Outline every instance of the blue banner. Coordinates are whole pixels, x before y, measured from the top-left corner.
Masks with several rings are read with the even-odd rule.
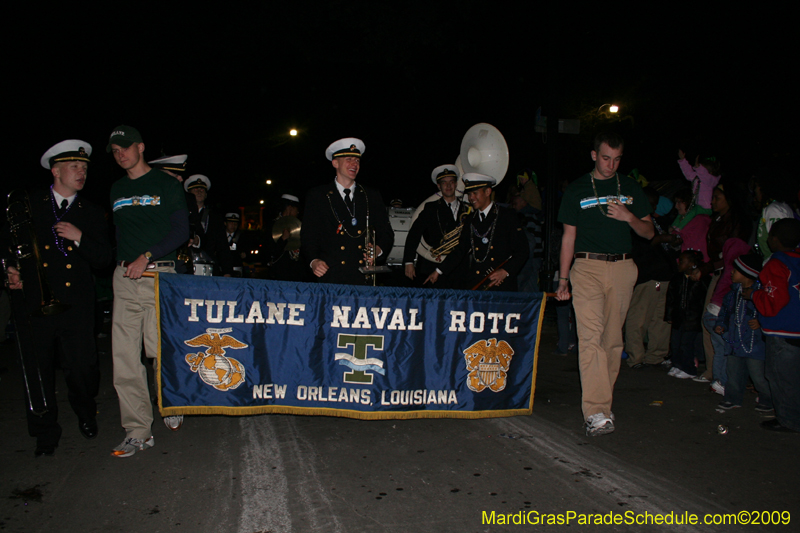
[[[362,419],[421,418],[481,418],[531,414],[533,402],[539,335],[544,308],[542,293],[511,293],[314,284],[168,274],[156,274],[160,344],[158,359],[159,405],[162,416],[181,414],[214,414],[241,415],[272,413],[339,416]]]

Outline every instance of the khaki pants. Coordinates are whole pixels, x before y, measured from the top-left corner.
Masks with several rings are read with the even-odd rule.
[[[664,321],[664,315],[666,303],[666,296],[669,282],[659,282],[651,280],[635,286],[625,324],[625,349],[628,355],[627,364],[631,366],[641,363],[656,365],[663,362],[669,352],[671,331],[671,324]],[[647,338],[647,347],[645,351],[645,338]]]
[[[582,410],[585,419],[598,412],[610,417],[613,397],[613,389],[619,370],[623,345],[622,329],[630,303],[638,270],[633,260],[610,262],[588,259],[576,259],[570,273],[573,289],[573,299],[579,343],[579,364],[582,389]]]
[[[148,358],[156,358],[158,351],[158,329],[155,306],[154,279],[147,276],[134,281],[123,276],[127,268],[117,266],[113,279],[114,294],[112,336],[113,380],[119,399],[122,426],[126,429],[127,437],[145,440],[152,435],[153,410],[147,380],[146,368],[141,362],[141,351],[143,343]],[[156,268],[160,272],[174,272],[174,268]]]

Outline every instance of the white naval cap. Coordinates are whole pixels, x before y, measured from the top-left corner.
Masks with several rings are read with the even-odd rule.
[[[234,212],[230,212],[225,214],[225,220],[231,222],[240,222],[240,217],[239,213]]]
[[[454,165],[440,165],[433,170],[431,176],[432,180],[434,184],[438,184],[439,180],[448,177],[453,177],[457,180],[459,176],[458,168]]]
[[[467,192],[485,187],[494,187],[497,182],[495,178],[483,174],[475,173],[465,173],[462,178],[464,185],[464,191]]]
[[[149,161],[148,164],[157,168],[177,172],[185,172],[188,156],[186,153],[181,155],[169,156]]]
[[[53,164],[64,161],[83,161],[88,163],[90,161],[89,157],[92,152],[92,148],[90,144],[84,141],[75,139],[70,139],[58,143],[46,151],[40,160],[41,165],[46,169],[51,169]]]
[[[354,138],[344,138],[336,141],[327,148],[325,154],[328,160],[332,161],[334,158],[355,156],[353,157],[361,157],[365,151],[365,145],[360,139]]]
[[[289,202],[295,203],[299,205],[300,201],[298,197],[290,194],[283,194],[281,197],[282,200],[285,200]]]
[[[203,188],[207,190],[210,189],[211,183],[209,178],[204,175],[199,174],[195,174],[186,179],[183,184],[185,191],[189,191],[195,188]]]

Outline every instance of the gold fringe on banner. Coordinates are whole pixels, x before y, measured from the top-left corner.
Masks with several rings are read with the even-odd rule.
[[[159,398],[159,410],[162,417],[182,414],[187,415],[226,415],[235,416],[269,414],[279,414],[339,417],[364,420],[412,419],[435,418],[477,419],[526,415],[532,414],[532,406],[528,409],[522,409],[479,411],[435,410],[403,411],[363,411],[340,409],[318,408],[309,408],[290,406],[260,406],[240,407],[218,406],[186,407],[162,407]]]

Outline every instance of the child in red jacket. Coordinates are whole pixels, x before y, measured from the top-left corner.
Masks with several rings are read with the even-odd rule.
[[[759,321],[766,338],[766,376],[771,390],[776,418],[762,423],[762,427],[769,430],[788,432],[800,432],[800,380],[800,221],[786,218],[775,222],[770,231],[768,243],[773,254],[760,273],[761,288],[752,292],[752,299],[759,313]]]

